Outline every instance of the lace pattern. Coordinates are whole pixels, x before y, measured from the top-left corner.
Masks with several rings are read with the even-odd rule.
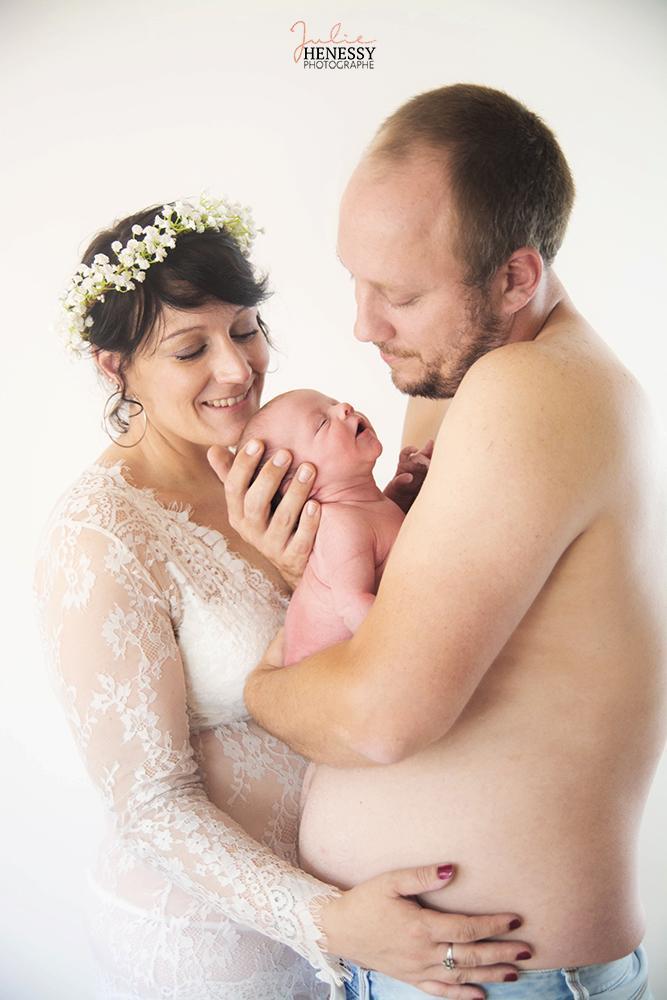
[[[317,997],[321,988],[298,953],[339,996],[344,967],[322,950],[317,918],[322,902],[339,892],[295,867],[299,792],[305,763],[280,742],[246,720],[242,694],[244,680],[283,619],[287,601],[262,574],[232,552],[221,534],[192,523],[187,511],[162,506],[151,491],[130,487],[117,467],[90,466],[61,500],[47,525],[34,582],[45,647],[68,719],[87,768],[112,816],[112,832],[103,865],[104,902],[99,911],[114,960],[107,963],[118,981],[106,984],[107,996],[258,998]],[[122,958],[129,947],[133,960]]]

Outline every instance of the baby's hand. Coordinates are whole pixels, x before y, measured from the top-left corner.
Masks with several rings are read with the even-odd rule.
[[[407,514],[412,504],[419,492],[429,469],[434,443],[431,438],[420,450],[410,444],[401,450],[398,465],[394,477],[384,490],[384,494],[393,501]]]

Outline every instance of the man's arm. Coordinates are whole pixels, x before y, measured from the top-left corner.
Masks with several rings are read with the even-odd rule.
[[[536,598],[565,549],[583,532],[597,512],[605,479],[604,435],[582,373],[555,361],[544,349],[531,344],[515,344],[487,354],[468,373],[450,407],[437,440],[429,476],[402,527],[387,564],[374,606],[354,638],[279,671],[258,669],[245,687],[249,709],[262,725],[311,759],[339,765],[397,762],[444,736],[456,721],[485,674]]]

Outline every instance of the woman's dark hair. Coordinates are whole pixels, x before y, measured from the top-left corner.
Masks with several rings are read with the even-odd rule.
[[[225,229],[183,233],[176,237],[176,244],[163,261],[152,265],[145,273],[145,280],[129,292],[107,291],[103,301],[96,301],[88,312],[94,323],[88,332],[92,351],[107,350],[117,353],[122,357],[118,372],[122,395],[106,417],[116,431],[123,432],[129,427],[128,404],[134,402],[126,397],[125,371],[134,355],[146,346],[151,332],[159,320],[164,306],[186,310],[200,307],[215,300],[247,307],[257,306],[268,297],[267,276],[258,277],[233,236]],[[105,254],[112,260],[116,259],[111,245],[118,240],[124,245],[133,237],[132,226],[151,226],[162,206],[158,205],[126,217],[95,236],[85,252],[82,261],[90,266],[96,254]],[[258,315],[258,325],[268,342],[268,330]]]

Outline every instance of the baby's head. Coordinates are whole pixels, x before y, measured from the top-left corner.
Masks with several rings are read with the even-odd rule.
[[[285,489],[300,464],[307,461],[316,466],[317,474],[313,487],[313,495],[324,486],[337,485],[369,475],[383,449],[368,419],[347,403],[341,403],[314,390],[302,389],[281,394],[263,406],[246,424],[237,450],[242,449],[252,437],[264,441],[265,448],[260,467],[266,463],[281,448],[287,448],[293,455],[292,466],[281,487],[281,492]]]

